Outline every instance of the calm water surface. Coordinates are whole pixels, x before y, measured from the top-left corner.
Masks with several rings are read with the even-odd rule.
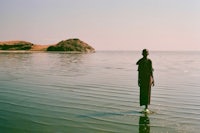
[[[77,54],[55,53],[15,53],[0,53],[0,132],[3,133],[93,133],[199,133],[200,125],[200,52],[151,52],[149,57],[153,60],[155,83],[156,86],[152,88],[152,97],[150,109],[155,113],[145,116],[139,112],[144,108],[139,106],[139,89],[137,85],[137,67],[135,63],[141,56],[141,52],[97,52],[93,54]]]

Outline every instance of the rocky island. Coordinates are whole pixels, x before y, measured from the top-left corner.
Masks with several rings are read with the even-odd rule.
[[[61,41],[55,45],[51,46],[50,45],[47,49],[47,51],[67,51],[74,52],[72,51],[79,52],[86,52],[86,53],[90,52],[94,52],[95,50],[95,49],[86,43],[78,39],[69,39],[67,40]]]
[[[30,43],[31,42],[21,41],[7,41],[3,42],[0,42],[0,50],[30,50],[34,44]]]
[[[63,51],[71,53],[91,53],[95,52],[95,49],[88,44],[80,40],[81,39],[73,38],[75,39],[70,39],[61,41],[56,44],[50,45],[39,45],[24,41],[10,41],[0,42],[0,50],[3,51],[17,51],[21,50],[30,51]]]

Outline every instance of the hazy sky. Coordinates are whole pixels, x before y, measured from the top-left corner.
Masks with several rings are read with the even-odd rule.
[[[200,0],[0,0],[0,41],[13,40],[23,40],[38,44],[52,44],[71,38],[79,38],[92,46],[97,50],[140,50],[147,47],[150,50],[200,50]]]

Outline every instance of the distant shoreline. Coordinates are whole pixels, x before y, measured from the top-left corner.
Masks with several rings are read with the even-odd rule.
[[[45,51],[41,50],[36,51],[38,50],[0,50],[0,54],[3,53],[60,53],[75,54],[82,54],[87,53],[89,52],[85,52],[73,51],[47,51],[43,50]]]
[[[56,44],[48,45],[44,45],[34,44],[30,42],[22,41],[8,41],[0,42],[0,51],[3,52],[31,52],[35,51],[42,52],[52,51],[56,52],[76,53],[91,53],[95,52],[95,49],[88,44],[84,42],[77,38],[72,38],[74,39],[63,40],[59,42]]]
[[[53,51],[39,50],[0,50],[0,54],[5,53],[59,53],[74,54],[86,54],[87,53],[88,55],[88,52],[73,51]],[[93,52],[92,52],[90,53],[95,53]]]

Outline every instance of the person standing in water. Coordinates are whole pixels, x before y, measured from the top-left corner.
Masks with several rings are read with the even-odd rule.
[[[151,88],[152,84],[154,86],[153,69],[152,65],[152,61],[146,57],[149,55],[149,51],[147,49],[143,49],[142,53],[143,57],[144,58],[139,59],[136,64],[138,65],[138,85],[140,88],[140,106],[146,105],[145,106],[145,112],[149,113],[148,106],[149,104],[150,106],[151,92]]]

